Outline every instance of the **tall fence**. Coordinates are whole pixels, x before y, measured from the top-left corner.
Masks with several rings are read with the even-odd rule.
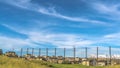
[[[73,59],[75,62],[77,57],[78,58],[86,59],[86,61],[92,59],[96,59],[94,60],[99,61],[101,59],[105,59],[107,63],[111,64],[113,61],[116,61],[119,65],[120,61],[120,49],[118,48],[113,48],[110,46],[108,47],[90,47],[92,48],[88,47],[76,48],[26,48],[14,49],[12,50],[16,52],[18,56],[23,57],[24,55],[31,54],[31,55],[36,57],[40,56],[38,57],[43,56],[49,56],[53,57],[52,56],[56,57],[60,56],[64,58],[63,60],[64,60],[68,57],[74,58]],[[7,49],[6,51],[8,51]]]

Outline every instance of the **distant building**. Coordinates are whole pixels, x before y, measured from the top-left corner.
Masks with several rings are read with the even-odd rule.
[[[99,66],[106,66],[107,65],[107,61],[101,61],[103,60],[97,62],[98,67]]]
[[[90,66],[90,62],[88,60],[84,60],[84,62],[83,60],[81,64],[84,65]]]
[[[12,57],[18,57],[16,53],[13,51],[9,51],[5,53],[5,56]]]
[[[36,57],[31,55],[32,54],[27,54],[23,56],[25,57],[24,58],[28,60],[32,60],[36,59]]]
[[[62,59],[58,59],[57,63],[60,64],[64,63],[63,62],[63,60]]]

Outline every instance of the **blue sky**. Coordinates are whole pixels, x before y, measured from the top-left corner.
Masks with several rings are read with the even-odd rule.
[[[27,47],[35,48],[42,47],[42,48],[46,47],[50,48],[59,47],[64,47],[68,48],[75,47],[95,47],[99,46],[104,48],[105,47],[111,46],[115,48],[119,47],[120,43],[120,16],[120,5],[119,0],[59,0],[61,1],[55,0],[0,0],[0,48],[29,48]]]

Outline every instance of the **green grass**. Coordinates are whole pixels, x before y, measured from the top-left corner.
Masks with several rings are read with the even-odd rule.
[[[110,66],[103,66],[105,67],[97,66],[92,67],[94,66],[86,66],[78,64],[56,64],[50,63],[43,61],[34,60],[30,61],[18,58],[9,58],[5,56],[0,56],[0,68],[120,68],[120,65]]]
[[[82,65],[78,64],[55,64],[54,63],[53,68],[102,68],[104,67],[99,67],[87,66]]]
[[[53,64],[53,68],[120,68],[120,65],[108,66],[86,66],[78,64]]]

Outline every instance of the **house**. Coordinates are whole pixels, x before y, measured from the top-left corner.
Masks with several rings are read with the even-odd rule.
[[[24,58],[28,60],[32,60],[35,59],[35,56],[30,55],[32,54],[27,54],[23,56],[25,57]]]
[[[107,65],[107,61],[102,60],[97,62],[97,66],[106,66]]]
[[[89,60],[90,64],[90,66],[105,66],[109,64],[111,64],[107,62],[109,61],[102,59],[97,59],[99,60],[94,59],[90,59],[92,60]]]
[[[53,63],[57,63],[57,59],[49,59],[48,62]]]
[[[71,64],[77,64],[75,63],[79,64],[80,62],[80,58],[76,57],[77,58],[71,57],[66,57],[65,60],[66,61]]]
[[[87,60],[85,60],[80,63],[83,65],[85,65],[90,66],[90,62]]]
[[[91,59],[90,61],[89,59],[90,65],[91,66],[96,66],[97,64],[97,60],[95,59]]]
[[[57,63],[57,57],[53,56],[48,58],[48,62],[55,63]]]
[[[42,60],[42,57],[41,56],[37,56],[36,60]]]
[[[82,60],[81,58],[81,63],[82,65],[86,65],[89,66],[90,65],[90,61],[84,58]]]
[[[12,57],[18,57],[16,53],[13,51],[9,51],[5,53],[5,56]]]
[[[64,62],[63,59],[58,59],[57,62],[58,64],[62,64]]]

